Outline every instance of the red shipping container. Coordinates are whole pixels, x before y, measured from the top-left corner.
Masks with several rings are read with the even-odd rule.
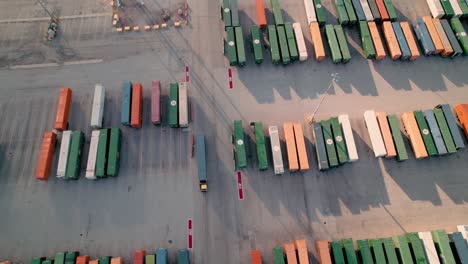
[[[36,173],[36,179],[43,180],[47,180],[49,176],[50,172],[51,165],[54,153],[54,151],[56,143],[56,134],[52,132],[45,132],[41,146]]]
[[[381,19],[384,21],[390,20],[387,10],[383,1],[384,0],[376,0],[376,3],[381,16]]]
[[[90,257],[85,255],[86,256],[78,256],[76,260],[76,264],[88,264],[90,259]]]
[[[132,93],[131,114],[131,127],[137,128],[141,128],[142,126],[142,85],[139,83],[133,83],[132,88]]]
[[[138,250],[140,251],[135,251],[134,253],[133,260],[133,264],[145,264],[145,258],[146,252],[143,250]]]
[[[71,88],[61,88],[60,90],[60,94],[58,104],[56,117],[55,124],[54,128],[60,131],[67,130],[68,125],[68,121],[71,104],[72,92]]]
[[[157,125],[161,123],[161,90],[160,81],[154,80],[152,82],[151,107],[151,120],[153,124]]]
[[[262,264],[261,252],[258,250],[252,250],[251,253],[251,263],[254,264]]]

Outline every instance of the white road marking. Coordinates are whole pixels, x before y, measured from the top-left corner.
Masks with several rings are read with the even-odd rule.
[[[6,68],[2,68],[4,69],[8,69],[12,70],[23,69],[42,68],[49,67],[57,67],[61,66],[61,64],[55,63],[44,63],[40,64],[36,64],[16,65],[9,66]],[[90,59],[90,60],[70,61],[65,62],[64,61],[63,66],[77,65],[88,64],[95,64],[99,63],[103,61],[102,59]]]
[[[89,64],[94,64],[99,63],[103,61],[102,59],[93,59],[89,60],[73,61],[64,62],[63,65],[72,65]]]
[[[45,21],[49,21],[51,17],[35,17],[31,18],[26,18],[6,19],[0,19],[0,23],[17,23],[26,22]],[[59,20],[71,19],[86,18],[90,18],[108,16],[112,16],[112,12],[107,12],[109,13],[99,13],[89,14],[79,15],[61,16],[60,15]]]

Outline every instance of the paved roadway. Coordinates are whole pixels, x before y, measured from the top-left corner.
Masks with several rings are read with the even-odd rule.
[[[142,33],[117,34],[103,24],[111,22],[104,16],[66,20],[60,41],[45,44],[38,39],[41,23],[0,23],[1,29],[9,32],[14,28],[17,35],[0,34],[0,81],[0,106],[2,126],[0,130],[0,208],[2,215],[0,222],[0,257],[26,263],[31,256],[52,256],[55,251],[75,249],[92,256],[113,255],[123,256],[126,262],[131,261],[131,252],[141,248],[151,251],[158,247],[168,247],[173,261],[176,250],[187,246],[187,218],[194,219],[194,246],[192,257],[194,263],[248,263],[249,250],[256,247],[263,252],[265,263],[272,263],[271,248],[301,238],[307,239],[312,261],[315,253],[313,243],[316,239],[371,238],[439,228],[454,231],[456,224],[467,224],[467,150],[462,150],[454,155],[417,161],[412,157],[405,163],[374,159],[361,113],[368,109],[397,113],[430,108],[440,103],[454,104],[468,101],[468,78],[465,73],[466,59],[422,58],[415,62],[370,62],[361,58],[357,30],[347,30],[353,59],[349,65],[333,65],[329,60],[319,63],[313,61],[284,67],[270,65],[268,58],[261,67],[250,64],[242,69],[234,69],[234,90],[227,89],[227,61],[222,55],[222,32],[217,7],[207,0],[188,1],[191,8],[191,24],[188,28]],[[140,130],[124,128],[121,172],[118,178],[92,182],[82,179],[76,182],[63,182],[51,177],[48,182],[38,182],[33,179],[42,133],[53,126],[58,88],[64,85],[74,88],[70,127],[85,131],[88,141],[90,133],[88,125],[94,83],[101,82],[107,89],[105,126],[119,126],[119,89],[122,80],[141,81],[144,87],[144,127]],[[242,119],[248,134],[252,134],[247,125],[250,121],[263,121],[266,126],[295,120],[303,122],[311,168],[309,172],[274,176],[272,169],[259,173],[253,157],[243,174],[245,201],[239,201],[230,145],[230,136],[233,119]],[[359,161],[325,173],[317,172],[310,128],[304,122],[323,100],[314,117],[319,120],[347,112],[350,116],[360,157]],[[149,121],[149,86],[152,79],[162,79],[165,94],[170,82],[183,80],[185,63],[191,66],[191,92],[195,121],[187,131],[152,126]],[[195,177],[196,164],[189,154],[191,132],[205,132],[207,142],[209,193],[199,193]],[[410,4],[395,0],[395,5],[409,21],[429,12],[423,0]],[[288,19],[306,24],[301,2],[289,0],[281,4]],[[241,20],[245,32],[255,18],[253,3],[240,2]],[[85,4],[82,14],[111,12],[104,2],[96,2],[96,10]],[[1,11],[0,20],[45,16],[35,11],[23,16],[9,16],[18,13]],[[9,70],[10,66],[55,63],[53,67]],[[89,145],[85,145],[82,165],[84,170]],[[77,9],[68,7],[66,15],[78,15]],[[85,59],[95,63],[68,66],[63,63],[86,63]],[[328,10],[334,12],[330,1],[323,1]],[[0,1],[0,6],[10,5],[9,1]]]

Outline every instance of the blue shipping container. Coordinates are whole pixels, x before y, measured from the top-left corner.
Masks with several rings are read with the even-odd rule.
[[[402,54],[401,59],[403,60],[407,60],[411,57],[411,53],[405,37],[401,27],[400,22],[393,22],[392,25],[398,41]]]
[[[431,55],[435,53],[435,48],[433,43],[426,26],[424,22],[421,18],[417,18],[415,23],[414,25],[414,29],[417,37],[420,43],[425,55],[427,56]]]

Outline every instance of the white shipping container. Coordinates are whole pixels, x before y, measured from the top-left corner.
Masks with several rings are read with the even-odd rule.
[[[316,22],[317,20],[314,5],[313,0],[304,0],[304,5],[306,13],[307,19],[308,24],[306,25],[310,25],[311,22]]]
[[[71,139],[72,131],[68,130],[62,133],[61,147],[60,148],[58,164],[57,169],[57,178],[61,178],[65,177],[68,158],[70,143],[71,143]]]
[[[445,14],[443,7],[439,0],[427,0],[428,6],[433,17],[434,18],[442,18]]]
[[[463,13],[460,6],[459,5],[457,1],[458,0],[449,0],[451,4],[455,14],[454,16],[457,17],[459,17],[463,15]]]
[[[464,240],[468,240],[468,225],[458,225],[457,228],[458,231],[462,233],[462,236],[466,239]]]
[[[187,83],[183,82],[185,83],[179,83],[179,126],[182,127],[188,127],[189,120],[188,119],[188,100]]]
[[[295,35],[299,53],[299,60],[302,61],[306,61],[308,57],[308,55],[304,38],[300,23],[293,23],[293,27]]]
[[[279,175],[284,173],[284,166],[282,157],[282,153],[280,143],[279,135],[277,126],[269,126],[269,133],[270,137],[271,145],[273,160],[275,174]]]
[[[366,125],[368,130],[371,141],[372,147],[376,158],[377,157],[381,157],[386,155],[387,154],[386,150],[380,130],[376,117],[375,112],[374,110],[369,110],[364,112],[364,116]]]
[[[341,124],[347,148],[349,159],[352,162],[356,161],[359,159],[355,142],[354,138],[353,133],[349,119],[349,116],[346,114],[342,114],[344,115],[339,115],[338,120],[339,118],[339,123]]]
[[[100,132],[101,131],[97,130],[92,131],[88,158],[85,177],[88,179],[92,179],[95,180],[96,178],[95,174],[95,170],[97,154],[98,146]]]
[[[437,251],[435,247],[431,232],[425,231],[427,232],[418,232],[419,237],[422,241],[428,260],[429,264],[440,264]]]
[[[94,129],[98,129],[102,127],[103,117],[104,113],[105,91],[104,87],[100,84],[96,84],[95,87],[94,97],[93,102],[90,127]]]
[[[372,12],[370,8],[367,0],[360,0],[361,5],[367,21],[374,21],[374,16],[373,18]]]

